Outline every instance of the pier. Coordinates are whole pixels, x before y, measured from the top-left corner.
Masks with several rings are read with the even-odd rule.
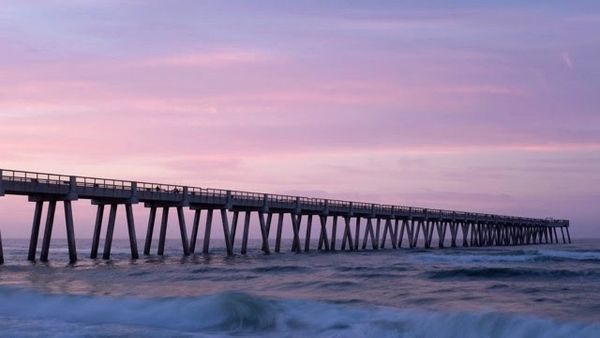
[[[156,253],[163,256],[170,210],[175,210],[181,238],[182,255],[196,254],[197,245],[201,243],[202,255],[210,252],[213,217],[220,217],[227,255],[234,255],[237,249],[234,245],[239,223],[242,228],[240,254],[247,254],[250,224],[253,217],[258,221],[262,241],[260,249],[266,254],[282,251],[282,231],[286,218],[291,226],[293,238],[290,250],[294,252],[310,251],[313,220],[318,230],[317,251],[351,251],[384,249],[387,245],[394,249],[402,247],[458,247],[508,246],[561,243],[571,243],[568,220],[517,217],[469,212],[304,197],[120,180],[0,169],[0,195],[26,195],[34,207],[28,257],[32,262],[36,260],[40,229],[46,208],[39,261],[48,261],[55,213],[57,205],[64,207],[69,260],[74,263],[77,259],[75,232],[76,226],[73,221],[72,201],[86,199],[96,206],[96,217],[90,253],[90,258],[97,259],[105,212],[108,208],[108,219],[104,235],[103,259],[110,259],[117,212],[125,212],[132,259],[139,258],[137,240],[132,205],[142,203],[148,210],[149,216],[143,254],[151,255],[156,218],[159,211],[161,219]],[[193,209],[194,217],[189,236],[183,208]],[[269,239],[274,227],[275,247],[271,249]],[[0,228],[0,265],[4,262]],[[202,213],[207,215],[202,234],[200,221]]]

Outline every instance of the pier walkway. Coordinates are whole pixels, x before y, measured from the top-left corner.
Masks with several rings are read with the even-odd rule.
[[[97,258],[105,210],[109,208],[102,259],[109,259],[118,206],[125,208],[132,259],[139,258],[132,205],[142,203],[150,211],[143,252],[146,256],[150,254],[157,213],[161,209],[161,218],[157,254],[163,255],[170,208],[176,209],[183,255],[195,254],[200,228],[201,212],[207,213],[202,242],[202,253],[209,253],[211,228],[215,212],[220,215],[227,255],[233,255],[239,218],[244,216],[240,254],[247,254],[250,222],[253,215],[258,218],[262,242],[260,249],[267,254],[272,251],[269,242],[272,221],[276,218],[275,243],[274,251],[280,253],[282,230],[286,218],[293,231],[292,252],[310,251],[312,220],[318,220],[319,234],[317,249],[323,251],[346,250],[351,251],[384,248],[388,243],[393,249],[404,245],[413,248],[420,244],[427,249],[433,245],[454,247],[505,246],[571,242],[568,220],[529,218],[469,212],[293,196],[131,181],[0,169],[0,197],[6,194],[28,196],[28,201],[35,203],[28,256],[28,260],[35,261],[44,205],[47,205],[40,257],[40,261],[48,261],[56,204],[61,203],[64,207],[69,256],[71,263],[77,260],[75,229],[72,214],[72,201],[85,198],[97,207],[90,257]],[[194,218],[189,239],[183,208],[194,209]],[[4,262],[0,235],[0,265]],[[338,241],[338,229],[342,237]]]

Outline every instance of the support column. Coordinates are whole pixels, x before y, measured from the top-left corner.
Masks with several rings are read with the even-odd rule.
[[[410,248],[415,248],[417,244],[420,230],[422,225],[422,221],[418,220],[412,220],[411,223],[411,230],[412,236],[410,246]],[[415,227],[415,221],[417,224],[416,230]]]
[[[163,207],[162,214],[161,225],[159,237],[159,241],[157,253],[159,255],[164,255],[164,251],[166,238],[166,232],[168,223],[169,207]]]
[[[463,247],[467,247],[469,246],[468,242],[469,222],[465,220],[465,221],[461,223],[462,235],[463,244],[462,245]]]
[[[208,209],[207,212],[207,217],[206,221],[205,232],[203,240],[203,254],[206,254],[205,255],[209,253],[209,249],[211,232],[212,223],[213,215],[213,209]]]
[[[302,215],[300,214],[296,215],[292,213],[291,213],[293,233],[294,237],[293,239],[292,250],[290,251],[299,252],[300,252],[300,239],[299,235],[301,220]]]
[[[272,221],[273,212],[268,212],[265,226],[266,232],[267,241],[266,242],[268,246],[268,241],[270,237],[270,232]]]
[[[34,214],[32,229],[29,247],[28,256],[28,261],[34,261],[37,249],[37,244],[39,235],[39,231],[41,220],[42,213],[43,209],[43,201],[37,201],[36,204]]]
[[[321,250],[329,251],[329,243],[326,226],[327,220],[327,216],[325,215],[320,215],[320,219],[321,229],[319,239],[318,249]]]
[[[2,241],[1,232],[0,234],[0,265],[3,265],[4,263],[4,259],[3,250]],[[1,175],[0,178],[1,180]]]
[[[408,242],[410,247],[411,239],[412,235],[410,234],[409,225],[409,220],[407,219],[403,219],[402,222],[399,233],[397,235],[397,247],[400,248],[402,244],[405,231],[406,231],[407,237]]]
[[[233,213],[233,217],[231,226],[230,235],[230,243],[232,251],[232,255],[235,243],[235,238],[237,230],[237,226],[239,215],[239,211],[234,211]]]
[[[427,220],[425,220],[422,227],[424,239],[424,247],[426,248],[430,248],[430,240],[429,235],[430,231],[433,227],[433,225],[431,221]]]
[[[333,251],[337,250],[336,249],[336,243],[337,225],[338,217],[336,214],[333,218],[332,230],[331,237],[330,249]]]
[[[110,259],[110,256],[113,236],[117,209],[117,204],[111,204],[109,215],[109,221],[107,226],[107,230],[104,244],[103,259],[106,260]]]
[[[50,244],[53,225],[56,206],[56,201],[49,201],[49,202],[43,240],[41,252],[40,257],[41,262],[48,262],[49,248]]]
[[[192,229],[190,241],[189,250],[191,254],[195,253],[196,244],[197,240],[197,235],[198,233],[201,214],[201,209],[196,209],[195,212]],[[234,233],[235,235],[235,230]]]
[[[251,213],[250,211],[246,211],[245,213],[245,217],[243,233],[242,244],[241,250],[241,254],[246,254],[247,252],[248,235],[249,231],[249,226]]]
[[[381,222],[381,218],[378,217],[377,220],[375,234],[375,248],[373,249],[379,249],[380,241],[380,232]]]
[[[368,217],[366,226],[365,231],[365,235],[363,239],[362,248],[364,251],[366,248],[366,246],[370,235],[373,249],[376,249],[375,238],[371,217]]]
[[[356,219],[355,232],[354,245],[354,249],[357,250],[358,250],[359,246],[360,230],[360,216],[357,216]]]
[[[128,230],[129,239],[130,243],[131,259],[138,259],[139,257],[137,243],[137,239],[135,229],[134,219],[133,215],[132,206],[130,203],[125,204]]]
[[[483,223],[481,227],[482,230],[481,231],[480,237],[481,241],[480,242],[480,246],[489,246],[490,235],[489,230],[489,226],[487,223]]]
[[[98,204],[95,223],[90,256],[91,259],[96,259],[97,257],[98,250],[100,238],[104,211],[105,205],[103,204]]]
[[[565,235],[563,229],[564,227],[561,226],[560,228],[563,242],[564,245],[566,242]]]
[[[281,242],[283,223],[284,217],[284,213],[279,213],[278,220],[276,235],[275,252],[279,253],[281,248]]]
[[[431,247],[432,237],[434,230],[435,227],[437,222],[440,222],[438,221],[431,221],[428,228],[429,232],[428,237],[428,246]]]
[[[400,229],[399,223],[399,219],[395,218],[394,221],[394,227],[392,245],[393,243],[393,248],[396,249],[400,247],[401,243],[399,242],[398,241],[400,235],[400,237],[402,236],[399,232],[399,227]]]
[[[187,233],[187,229],[184,216],[183,207],[179,206],[177,208],[178,219],[179,223],[180,233],[182,243],[182,247],[184,255],[187,256],[190,254],[189,251],[189,243]]]
[[[450,223],[451,239],[451,247],[457,247],[457,235],[458,225],[456,221],[454,220]]]
[[[568,240],[568,243],[571,244],[571,240],[570,236],[569,227],[566,227],[566,231]]]
[[[72,208],[71,201],[67,200],[64,203],[65,222],[66,228],[67,242],[68,246],[69,258],[70,263],[73,263],[77,261],[76,244],[75,240],[73,219],[72,212]]]
[[[396,249],[396,244],[394,240],[395,236],[394,232],[392,229],[392,227],[390,219],[386,219],[384,227],[383,235],[382,236],[382,240],[380,244],[380,246],[383,250],[385,248],[385,244],[387,237],[388,232],[390,235],[390,239],[392,243],[392,247]]]
[[[547,231],[547,227],[544,226],[540,226],[540,244],[548,244]]]
[[[310,250],[310,243],[311,235],[312,221],[313,215],[311,214],[308,215],[307,223],[304,251],[307,252]]]
[[[231,237],[229,229],[228,218],[226,209],[221,209],[221,216],[224,236],[227,253],[228,257],[233,255],[233,249],[231,241]]]
[[[502,228],[499,224],[495,223],[493,227],[493,245],[497,246],[501,246],[502,236]]]
[[[351,228],[351,217],[349,216],[344,216],[345,226],[342,242],[341,250],[345,250],[346,248],[346,243],[348,243],[349,249],[350,251],[354,250],[353,243]]]
[[[261,230],[262,244],[262,248],[261,246],[262,251],[266,254],[270,254],[269,244],[268,241],[268,233],[267,226],[265,221],[264,214],[263,212],[258,212],[260,229]]]
[[[439,240],[439,247],[442,248],[445,246],[445,235],[448,228],[448,222],[442,222],[442,226],[441,224],[442,230],[442,234]]]
[[[144,250],[144,255],[150,255],[150,252],[153,234],[155,222],[156,214],[156,207],[151,207],[150,210],[149,218],[146,236]]]
[[[434,222],[436,233],[437,231],[438,237],[438,246],[439,248],[443,248],[443,240],[441,228],[445,225],[445,222],[443,221],[437,221],[435,222]]]

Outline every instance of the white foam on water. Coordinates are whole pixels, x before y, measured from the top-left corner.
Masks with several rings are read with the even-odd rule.
[[[495,253],[464,252],[460,254],[450,254],[450,255],[434,253],[422,253],[416,254],[410,257],[411,259],[419,261],[446,263],[466,264],[475,263],[492,263],[515,262],[530,262],[540,257],[536,252],[509,254],[504,253],[500,255]]]
[[[600,251],[594,251],[555,250],[540,249],[535,250],[509,251],[502,252],[492,251],[470,251],[466,250],[452,254],[444,253],[417,253],[409,257],[415,261],[422,261],[442,263],[470,264],[473,263],[508,263],[531,262],[549,260],[597,261],[600,262]]]
[[[241,293],[225,293],[199,297],[175,298],[119,298],[100,296],[53,295],[19,289],[0,287],[0,335],[8,337],[33,336],[137,336],[141,335],[161,337],[176,336],[223,337],[239,336],[266,337],[468,337],[600,337],[600,325],[566,322],[520,315],[491,312],[437,312],[365,306],[353,306],[311,301],[266,299]]]
[[[540,255],[547,257],[554,258],[569,260],[588,261],[600,261],[600,251],[583,251],[561,250],[547,250],[543,249],[538,251]]]

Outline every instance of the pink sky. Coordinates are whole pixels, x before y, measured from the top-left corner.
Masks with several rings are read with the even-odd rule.
[[[278,1],[246,2],[149,1],[80,3],[64,0],[43,2],[6,1],[0,9],[0,168],[8,168],[272,192],[541,217],[570,218],[574,236],[600,236],[600,71],[600,4],[583,1],[577,6],[551,0],[527,5],[514,1],[486,4],[461,1],[450,6],[391,1],[377,3],[321,1],[284,4]],[[1,232],[6,237],[28,237],[33,208],[23,197],[0,198]],[[79,236],[89,237],[93,215],[86,200],[76,204]],[[143,236],[147,216],[139,207],[138,236]],[[122,226],[115,235],[126,236]]]

